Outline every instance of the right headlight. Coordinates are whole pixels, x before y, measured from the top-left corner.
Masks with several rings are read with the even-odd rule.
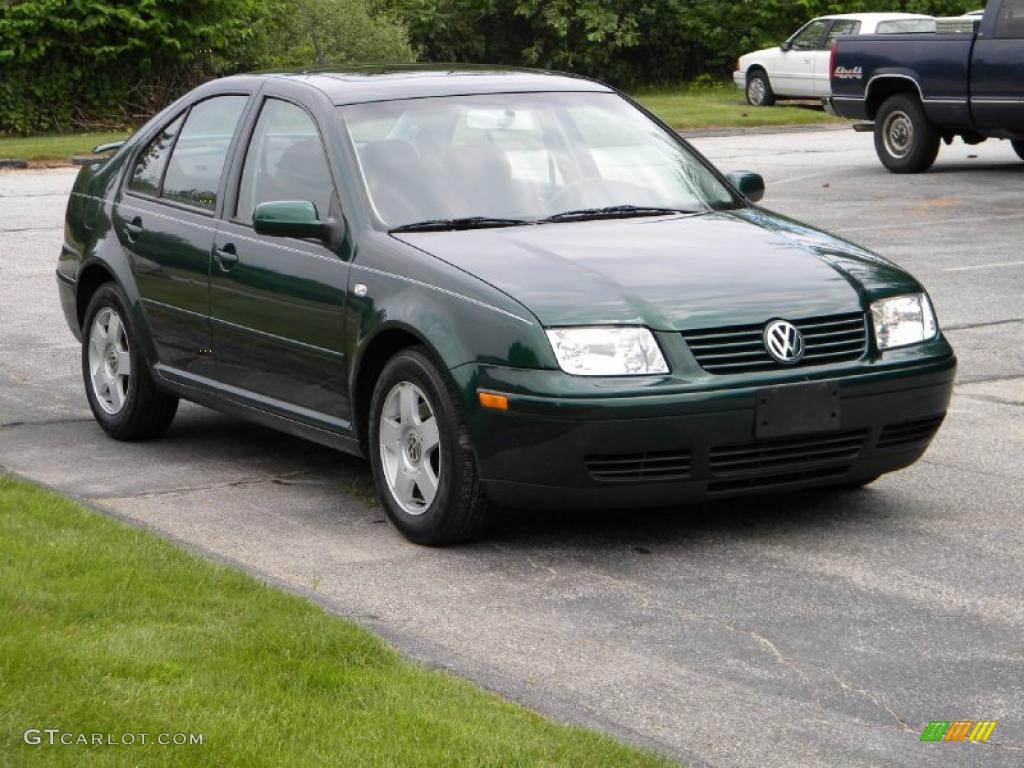
[[[579,376],[633,376],[659,374],[667,374],[669,369],[656,340],[650,330],[640,327],[571,327],[548,329],[546,332],[560,367],[566,373]]]
[[[934,338],[938,331],[936,319],[927,294],[920,293],[885,299],[872,303],[871,310],[876,340],[880,350],[884,350],[921,343]]]

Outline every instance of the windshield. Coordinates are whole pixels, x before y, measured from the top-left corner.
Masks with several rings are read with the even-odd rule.
[[[699,161],[676,140],[621,97],[612,93],[563,92],[457,96],[368,103],[338,108],[355,147],[367,192],[378,215],[389,229],[425,222],[485,219],[496,225],[543,221],[559,214],[604,210],[609,215],[649,215],[736,207],[734,195]]]

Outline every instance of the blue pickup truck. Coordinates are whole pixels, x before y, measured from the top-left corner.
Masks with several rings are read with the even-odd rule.
[[[924,172],[935,162],[942,140],[949,144],[958,136],[971,145],[990,138],[1009,139],[1018,155],[1024,159],[1024,0],[989,0],[979,26],[967,25],[963,32],[855,36],[839,38],[833,46],[830,66],[832,95],[826,99],[826,109],[839,116],[873,122],[876,151],[883,165],[895,174]]]

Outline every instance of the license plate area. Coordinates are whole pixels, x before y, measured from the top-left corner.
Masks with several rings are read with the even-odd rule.
[[[840,428],[841,414],[838,382],[831,381],[779,386],[758,390],[756,394],[755,425],[754,433],[757,438],[766,438],[831,431]]]

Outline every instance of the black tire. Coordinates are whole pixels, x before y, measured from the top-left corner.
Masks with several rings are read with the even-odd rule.
[[[763,107],[774,106],[777,101],[766,72],[760,69],[751,71],[748,75],[745,92],[747,103],[752,106],[759,107]]]
[[[918,98],[914,95],[901,93],[892,96],[883,103],[875,118],[874,136],[876,152],[883,165],[890,171],[897,174],[925,172],[935,163],[941,141],[940,131],[930,123]]]
[[[443,546],[472,540],[483,532],[490,518],[490,506],[482,489],[470,440],[453,386],[423,348],[413,347],[400,352],[388,361],[375,385],[370,407],[368,450],[376,487],[386,514],[403,536],[415,543],[428,546]],[[381,418],[387,400],[395,388],[403,384],[412,384],[422,396],[426,407],[432,410],[440,442],[433,455],[419,455],[419,462],[430,461],[436,468],[436,491],[431,502],[415,515],[404,509],[389,486],[381,444]],[[421,491],[419,502],[423,503],[424,495]],[[402,453],[401,462],[410,454]]]
[[[82,374],[88,401],[96,420],[108,435],[118,440],[131,441],[151,439],[159,436],[167,429],[174,417],[178,406],[178,399],[157,389],[153,381],[128,309],[128,303],[120,289],[113,283],[106,283],[98,288],[88,304],[82,330]],[[123,327],[123,340],[130,357],[130,373],[121,406],[115,413],[109,412],[101,403],[92,379],[90,363],[90,350],[96,317],[105,309],[114,310]]]
[[[1024,140],[1012,140],[1011,144],[1014,150],[1023,161],[1024,159]]]

